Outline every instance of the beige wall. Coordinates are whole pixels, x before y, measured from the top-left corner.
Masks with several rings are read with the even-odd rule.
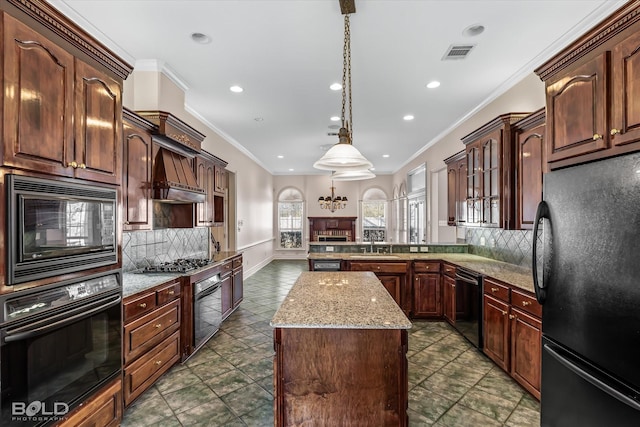
[[[406,182],[406,173],[426,161],[429,181],[436,175],[440,177],[440,171],[445,168],[444,159],[464,149],[461,139],[462,138],[499,115],[511,112],[533,112],[545,106],[545,98],[544,83],[533,73],[478,111],[463,120],[461,124],[455,127],[447,134],[432,144],[425,150],[393,174],[393,185],[399,187],[401,183]],[[433,187],[429,184],[432,191],[427,197],[427,207],[431,221],[446,220],[446,216],[439,219],[438,210],[438,194],[434,193],[443,186]],[[451,241],[452,231],[440,226],[438,235],[443,237],[438,241]],[[434,234],[433,227],[438,225],[429,223],[426,228],[430,230],[429,241]]]

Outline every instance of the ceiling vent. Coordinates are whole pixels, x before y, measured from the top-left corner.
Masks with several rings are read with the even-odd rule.
[[[465,59],[473,48],[475,47],[475,45],[468,44],[464,45],[450,45],[442,59],[443,60],[454,60]]]

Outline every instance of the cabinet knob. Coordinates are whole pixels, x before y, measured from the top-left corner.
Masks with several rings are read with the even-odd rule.
[[[522,306],[525,307],[531,305],[531,301],[522,301]]]
[[[613,136],[622,132],[618,129],[613,128],[613,129],[610,130],[610,135]]]
[[[420,278],[416,277],[415,280],[418,281],[419,279]]]
[[[169,292],[168,290],[168,295],[174,295],[175,293],[175,291],[174,290],[170,290]]]
[[[380,270],[380,266],[377,266],[377,269]]]
[[[162,326],[162,324],[160,323],[156,324],[153,326],[157,329],[161,328]]]
[[[138,306],[141,308],[146,308],[147,306],[147,304],[145,303],[140,303]]]
[[[78,167],[78,163],[76,161],[72,161],[67,164],[68,167],[76,168]]]
[[[491,288],[491,292],[492,292],[494,293],[499,291],[499,288],[493,287]]]
[[[131,223],[129,221],[125,221],[124,223],[125,225],[129,225]]]
[[[504,316],[507,315],[507,311],[502,311],[502,315]]]
[[[514,315],[509,315],[509,319],[513,320],[514,319],[517,317]]]
[[[160,360],[158,360],[153,363],[156,365],[161,365],[162,363],[162,361]]]
[[[601,134],[597,134],[597,133],[593,135],[593,139],[594,141],[597,140],[603,139],[603,136]]]
[[[86,164],[82,163],[77,166],[82,169],[86,169]]]

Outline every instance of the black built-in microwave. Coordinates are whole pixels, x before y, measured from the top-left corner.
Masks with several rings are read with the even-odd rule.
[[[8,189],[7,218],[7,284],[12,285],[113,264],[117,263],[116,220],[117,216],[117,193],[116,189],[75,182],[57,181],[18,175],[6,175]]]

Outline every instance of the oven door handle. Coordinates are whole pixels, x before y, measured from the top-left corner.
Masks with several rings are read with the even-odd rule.
[[[90,305],[84,305],[73,310],[59,314],[49,319],[39,321],[33,324],[7,331],[3,341],[6,343],[20,341],[41,335],[47,332],[77,321],[121,303],[122,299],[118,294],[115,298],[112,296],[99,300]],[[94,306],[88,310],[85,309]]]

